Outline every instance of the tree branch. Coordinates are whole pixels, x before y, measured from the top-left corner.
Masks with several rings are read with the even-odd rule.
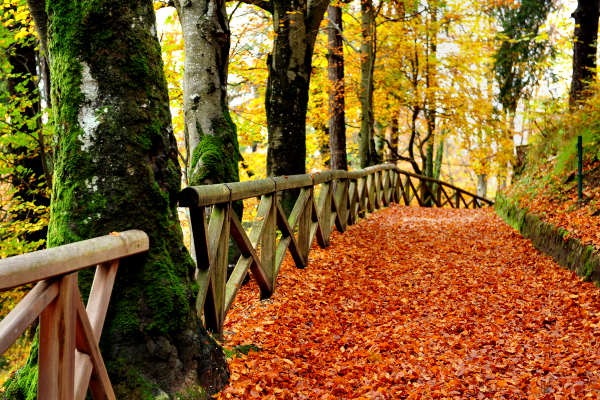
[[[395,160],[406,161],[410,163],[415,173],[420,174],[420,169],[417,162],[412,158],[400,155],[397,150],[393,148],[391,144],[387,139],[380,135],[379,134],[379,139],[380,139],[387,145],[388,149],[392,152],[392,156],[393,156]]]
[[[256,6],[270,13],[273,13],[273,6],[272,1],[262,0],[242,0],[239,2],[243,3]]]
[[[328,15],[328,20],[329,24],[335,28],[344,42],[354,51],[360,54],[360,50],[356,48],[347,40],[338,24],[336,24]]]

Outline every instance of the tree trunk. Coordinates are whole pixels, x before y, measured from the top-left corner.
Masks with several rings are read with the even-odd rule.
[[[374,140],[373,88],[373,77],[375,58],[375,10],[373,6],[372,0],[363,0],[361,3],[361,29],[362,33],[361,52],[361,74],[360,91],[361,115],[361,126],[359,136],[359,153],[361,168],[377,164],[378,160]]]
[[[437,39],[437,5],[434,3],[438,0],[428,1],[430,9],[430,20],[427,25],[426,40],[426,53],[425,74],[427,91],[426,92],[426,108],[424,113],[427,126],[427,140],[426,157],[424,165],[425,176],[433,177],[434,161],[434,149],[436,138],[436,109],[437,105],[434,91],[436,86],[436,71]]]
[[[49,206],[50,202],[48,186],[51,182],[51,172],[46,159],[46,148],[41,127],[41,104],[40,95],[36,85],[37,68],[36,49],[37,44],[32,35],[29,39],[16,41],[9,47],[7,60],[11,70],[6,81],[8,93],[11,97],[9,106],[16,114],[10,116],[11,127],[6,149],[14,157],[7,157],[6,160],[14,159],[14,163],[10,167],[10,171],[6,177],[12,188],[11,192],[13,200],[26,206],[14,210],[9,210],[9,219],[20,221],[30,221],[35,226],[40,216],[33,208],[41,206],[45,207]],[[32,243],[38,242],[32,249],[39,247],[46,238],[47,226],[37,230],[32,229],[25,232],[17,239]],[[8,26],[11,33],[19,31],[23,27],[19,26]],[[31,203],[32,207],[26,205]]]
[[[346,148],[345,111],[344,57],[343,52],[342,30],[343,28],[342,21],[342,11],[340,7],[330,5],[327,12],[329,20],[328,27],[328,75],[331,85],[331,89],[329,93],[329,138],[331,158],[330,169],[348,170]]]
[[[268,76],[265,103],[268,131],[267,174],[271,176],[301,174],[305,173],[306,143],[306,116],[313,51],[318,28],[323,17],[329,1],[323,0],[312,1],[302,0],[277,0],[272,2],[273,24],[275,35],[272,53],[267,58]]]
[[[571,15],[575,20],[573,55],[573,65],[572,80],[569,101],[571,106],[575,105],[577,101],[583,98],[583,93],[586,88],[588,83],[593,80],[596,73],[596,60],[597,46],[598,28],[600,13],[600,6],[598,0],[579,0],[577,10]]]
[[[478,174],[477,177],[477,195],[485,198],[487,195],[487,174]]]
[[[386,135],[387,145],[385,153],[385,158],[386,162],[393,162],[395,158],[394,157],[394,152],[400,154],[400,149],[398,148],[399,140],[399,124],[398,115],[393,116],[390,124],[386,129]]]
[[[222,350],[205,331],[195,309],[194,264],[184,246],[176,208],[181,176],[178,164],[176,144],[172,131],[167,90],[156,32],[154,12],[151,0],[135,0],[124,2],[97,0],[80,5],[69,0],[48,0],[47,7],[49,19],[48,43],[51,65],[53,116],[56,128],[55,171],[48,238],[49,246],[56,246],[118,231],[135,228],[144,230],[150,237],[150,250],[146,254],[130,258],[121,262],[102,336],[101,349],[118,399],[150,399],[167,394],[172,396],[181,390],[199,384],[210,392],[215,392],[227,383],[228,371]],[[89,269],[79,275],[83,291],[89,286],[93,270]]]
[[[229,113],[227,95],[227,82],[230,40],[230,33],[225,1],[213,0],[177,0],[175,3],[182,27],[185,50],[183,92],[186,148],[188,164],[188,185],[196,185],[239,181],[238,161],[240,160],[236,129]]]

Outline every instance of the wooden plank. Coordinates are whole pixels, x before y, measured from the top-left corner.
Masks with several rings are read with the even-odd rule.
[[[336,227],[341,234],[347,229],[348,219],[348,180],[341,180],[336,182],[335,191],[332,204],[334,208],[336,215]]]
[[[437,197],[432,190],[430,186],[430,183],[424,182],[422,182],[423,185],[429,196],[429,197],[434,204],[439,207],[441,207],[440,204],[440,203]]]
[[[298,220],[298,235],[297,239],[299,251],[300,251],[304,260],[306,260],[306,264],[308,264],[308,256],[312,242],[311,230],[312,218],[313,196],[313,187],[306,189],[307,197],[302,209],[302,211],[299,215]],[[290,216],[294,215],[293,211]],[[295,204],[298,205],[298,200]],[[302,197],[302,191],[300,195]]]
[[[297,268],[306,268],[306,262],[301,253],[292,229],[289,224],[284,212],[279,203],[276,204],[277,212],[277,224],[282,234],[278,248],[276,252],[276,260],[275,267],[276,265],[274,276],[276,279],[285,251],[288,247],[288,246]],[[287,243],[283,247],[282,242],[287,239]]]
[[[411,187],[412,188],[414,197],[417,199],[418,205],[422,207],[423,205],[422,199],[420,197],[418,193],[418,191],[420,188],[421,181],[419,181],[420,183],[418,189],[416,188],[415,187],[413,183],[411,178],[409,176],[408,180]]]
[[[314,200],[314,195],[311,202],[312,212],[311,226],[310,228],[309,243],[312,243],[316,234],[318,244],[323,248],[327,247],[328,243],[325,241],[324,234],[322,230],[322,225]]]
[[[259,204],[254,222],[253,223],[249,235],[250,242],[253,248],[257,248],[260,240],[263,234],[269,214],[271,210],[274,199],[274,195],[263,195]]]
[[[387,170],[386,173],[387,181],[385,192],[387,197],[386,197],[388,204],[393,203],[398,203],[398,200],[396,196],[395,187],[395,183],[396,175],[395,171],[391,170]]]
[[[0,290],[14,287],[70,273],[108,261],[121,258],[148,250],[149,246],[148,236],[142,230],[130,230],[112,235],[108,235],[47,249],[33,252],[0,260]]]
[[[87,314],[94,334],[97,339],[96,344],[99,342],[107,311],[119,264],[119,259],[108,263],[97,266],[86,309]],[[84,400],[90,380],[93,368],[92,361],[89,356],[84,356],[78,353],[75,358],[75,399],[80,400]]]
[[[443,185],[440,185],[440,188],[442,192],[445,196],[447,200],[442,204],[442,207],[447,204],[450,204],[451,208],[452,206],[452,202],[451,198],[447,193]]]
[[[208,230],[206,212],[206,207],[202,206],[202,207],[189,207],[191,229],[190,229],[192,249],[191,253],[192,257],[196,263],[198,269],[203,270],[207,270],[210,265],[210,261],[208,235]]]
[[[299,222],[301,215],[304,211],[306,207],[307,202],[310,197],[310,188],[302,188],[300,192],[288,219],[289,225],[292,231],[295,230]]]
[[[329,237],[331,230],[330,219],[331,221],[331,199],[332,183],[321,183],[321,190],[319,194],[317,210],[318,210],[319,222],[322,234],[322,237],[326,248],[329,244]]]
[[[357,205],[358,191],[357,180],[349,180],[348,189],[348,225],[355,224],[357,219]]]
[[[38,365],[38,400],[56,400],[60,398],[58,385],[60,372],[60,367],[59,363],[61,348],[61,338],[59,330],[60,320],[61,316],[58,298],[55,298],[43,311],[40,315]]]
[[[39,370],[38,381],[38,400],[72,400],[74,396],[75,341],[76,319],[75,297],[77,286],[77,272],[63,276],[59,281],[59,293],[56,299],[40,314],[40,333],[38,366]]]
[[[213,259],[211,271],[209,297],[208,295],[204,308],[206,327],[216,334],[221,335],[225,316],[225,303],[228,261],[230,229],[231,202],[226,204],[218,204],[214,206],[213,213],[217,210],[223,214],[223,221],[218,240],[215,244],[216,248],[216,253]],[[209,242],[214,238],[209,235]]]
[[[481,201],[492,206],[494,202],[490,200],[477,195],[477,194],[469,192],[446,182],[442,181],[432,178],[419,175],[394,167],[396,171],[398,171],[407,176],[410,176],[418,179],[434,183],[445,186],[456,191],[460,191]]]
[[[381,203],[380,199],[381,195],[380,180],[380,172],[378,171],[371,175],[373,180],[371,188],[373,192],[373,206],[374,210],[381,208]]]
[[[63,329],[58,329],[62,334],[62,339],[63,344],[59,361],[59,368],[61,372],[59,376],[59,398],[72,400],[74,396],[75,370],[76,328],[76,295],[78,294],[77,281],[77,272],[63,277],[60,283],[60,290],[57,299],[62,312],[61,320],[59,325]]]
[[[216,204],[229,202],[231,198],[231,191],[227,185],[223,184],[211,184],[213,185],[192,186],[184,188],[179,194],[178,198],[179,206],[182,207],[204,207]]]
[[[468,210],[468,205],[465,200],[463,196],[463,195],[462,191],[459,191],[460,195],[459,194],[460,201],[461,199],[466,209],[467,208]]]
[[[88,356],[91,363],[94,377],[92,393],[94,400],[116,400],[116,398],[104,363],[98,345],[99,339],[95,332],[89,319],[86,310],[83,305],[79,292],[77,289],[76,302],[77,321],[76,338],[77,349]]]
[[[266,178],[266,179],[246,181],[244,182],[233,182],[224,184],[229,188],[231,195],[231,202],[235,201],[260,196],[264,194],[274,193],[276,189],[275,181],[271,178]]]
[[[402,182],[402,175],[398,174],[398,186],[400,191],[400,195],[399,195],[403,200],[405,205],[409,207],[410,201],[408,198],[408,192],[409,188],[405,186]],[[400,205],[400,200],[398,202]]]
[[[6,352],[12,345],[23,333],[32,322],[35,321],[45,308],[55,299],[58,294],[59,286],[56,281],[45,280],[36,284],[36,285],[9,313],[0,323],[0,354]]]
[[[369,212],[374,212],[376,208],[375,197],[375,191],[374,187],[375,183],[374,181],[375,179],[373,175],[371,174],[366,177],[366,182],[365,186],[366,190],[366,211]]]
[[[200,268],[197,269],[198,295],[196,301],[196,308],[199,313],[205,312],[205,306],[209,295],[213,300],[216,294],[212,293],[208,293],[214,288],[211,284],[213,266],[215,262],[219,241],[225,220],[225,212],[222,206],[214,206],[211,213],[207,229],[208,251],[208,256],[209,262],[208,267]],[[213,309],[210,314],[213,315],[215,311]],[[211,299],[211,304],[215,304]]]
[[[274,291],[275,286],[275,275],[274,275],[276,267],[275,265],[276,261],[276,228],[277,218],[276,214],[277,210],[276,205],[278,202],[274,197],[273,199],[267,215],[264,221],[265,223],[260,243],[260,252],[261,262],[264,271],[272,285]]]
[[[238,260],[227,282],[225,299],[225,313],[230,308],[237,293],[246,275],[249,267],[261,291],[261,297],[269,297],[273,291],[272,283],[263,269],[259,258],[244,230],[240,221],[235,213],[231,213],[230,219],[231,223],[231,235],[243,255]]]
[[[358,204],[357,215],[359,217],[363,215],[365,213],[367,209],[366,188],[366,184],[367,178],[365,177],[363,178],[359,178],[357,182],[358,182],[358,196],[357,200]]]

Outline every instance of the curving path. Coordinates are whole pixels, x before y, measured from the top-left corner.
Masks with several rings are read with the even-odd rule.
[[[312,248],[308,269],[298,270],[287,260],[274,297],[266,301],[255,300],[257,289],[250,284],[243,288],[226,320],[224,347],[246,351],[251,344],[261,349],[244,355],[239,351],[230,359],[231,383],[218,398],[305,399],[525,399],[600,398],[600,289],[584,282],[540,253],[495,215],[492,210],[432,209],[393,206],[369,216],[343,234],[335,234],[328,249]]]

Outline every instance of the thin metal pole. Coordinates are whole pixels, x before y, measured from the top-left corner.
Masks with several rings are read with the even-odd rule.
[[[582,136],[578,136],[577,142],[578,162],[578,200],[581,205],[583,198],[582,184],[583,186],[582,177]]]

